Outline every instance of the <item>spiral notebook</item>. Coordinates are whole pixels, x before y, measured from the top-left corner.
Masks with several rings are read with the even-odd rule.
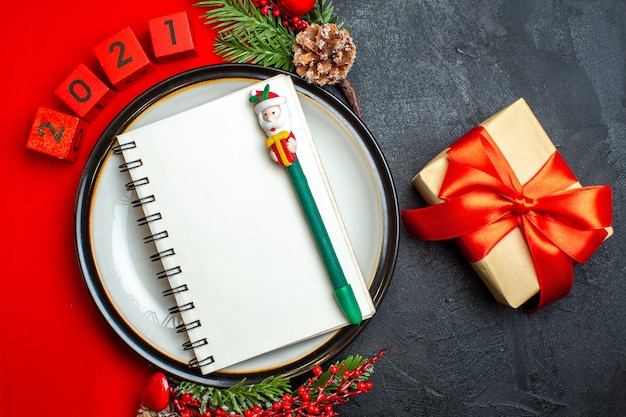
[[[251,90],[262,90],[268,82],[272,91],[286,98],[291,114],[292,129],[297,141],[297,154],[347,280],[352,286],[364,319],[374,315],[374,305],[357,263],[290,77],[279,75],[192,109],[118,136],[118,149],[126,161],[119,169],[130,174],[127,189],[135,190],[144,215],[138,222],[149,225],[150,233],[144,240],[155,247],[154,255],[147,262],[161,262],[163,269],[154,279],[168,279],[170,286],[164,297],[174,297],[177,306],[171,313],[181,315],[183,323],[178,330],[187,332],[188,340],[180,349],[194,350],[195,358],[190,364],[207,374],[279,348],[350,325],[334,299],[332,286],[287,173],[269,158],[264,135],[249,99]]]

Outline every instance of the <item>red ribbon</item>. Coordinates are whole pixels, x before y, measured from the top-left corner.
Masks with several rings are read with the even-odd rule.
[[[449,166],[439,194],[444,203],[402,212],[403,225],[411,235],[422,240],[440,240],[456,238],[465,256],[473,262],[483,259],[497,243],[512,230],[519,226],[529,247],[537,274],[540,292],[537,310],[568,294],[573,284],[573,267],[575,263],[584,263],[607,237],[606,227],[612,225],[612,199],[610,186],[599,186],[567,189],[578,180],[556,150],[532,179],[522,186],[504,156],[483,127],[478,126],[459,139],[448,151]]]

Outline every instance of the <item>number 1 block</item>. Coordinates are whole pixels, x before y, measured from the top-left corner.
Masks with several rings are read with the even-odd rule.
[[[149,30],[155,56],[156,60],[162,63],[180,60],[197,56],[192,28],[186,12],[181,12],[149,20]]]
[[[80,117],[86,120],[92,120],[111,100],[115,93],[89,69],[85,65],[80,63],[55,91],[56,95],[62,100]]]
[[[153,70],[153,66],[138,40],[130,28],[126,28],[115,35],[95,46],[93,50],[109,80],[114,87],[119,90],[124,89]]]
[[[67,161],[74,162],[77,158],[84,136],[87,122],[77,117],[46,108],[40,107],[36,114],[35,119],[26,143],[26,148],[47,154]]]

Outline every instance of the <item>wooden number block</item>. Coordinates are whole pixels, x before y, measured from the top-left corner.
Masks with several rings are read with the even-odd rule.
[[[46,108],[40,107],[36,114],[34,122],[27,140],[26,147],[30,149],[72,162],[76,161],[84,136],[87,122],[77,117]]]
[[[92,120],[111,100],[115,93],[89,69],[82,63],[78,65],[55,91],[56,95],[62,100],[80,117],[87,120]]]
[[[197,55],[192,27],[189,20],[186,12],[181,12],[149,20],[149,29],[153,47],[154,54],[157,61],[164,63],[193,57]]]
[[[93,50],[96,56],[112,85],[117,89],[122,90],[153,70],[153,66],[138,40],[130,28],[126,28],[115,35],[95,46]]]

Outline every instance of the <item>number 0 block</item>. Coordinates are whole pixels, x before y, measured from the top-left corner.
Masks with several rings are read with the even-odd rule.
[[[56,95],[62,100],[81,118],[91,121],[111,100],[115,93],[89,69],[82,63],[77,66],[55,91]]]
[[[154,53],[156,60],[162,63],[180,60],[197,56],[192,28],[186,12],[181,12],[149,20],[149,29]]]
[[[95,46],[93,50],[104,71],[112,85],[117,89],[122,90],[127,87],[153,70],[153,66],[138,40],[130,28],[126,28],[118,33]]]
[[[36,114],[35,119],[26,143],[26,148],[47,154],[68,161],[73,162],[77,159],[87,126],[87,122],[77,117],[46,108],[40,107]]]

